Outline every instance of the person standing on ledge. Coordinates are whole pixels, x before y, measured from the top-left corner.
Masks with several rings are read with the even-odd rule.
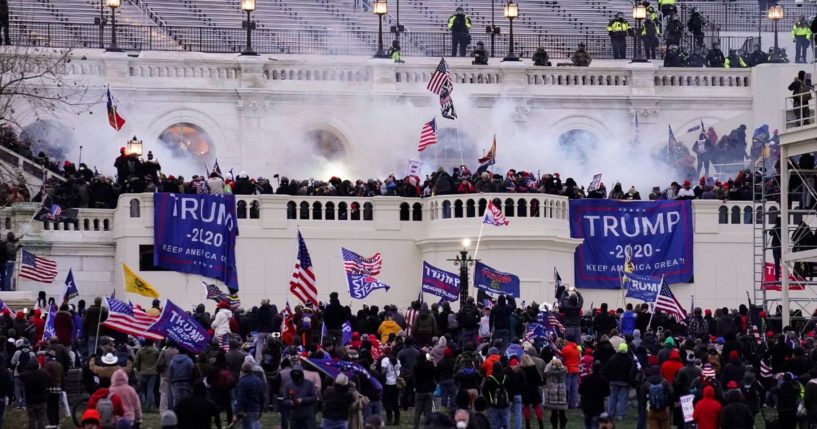
[[[794,24],[791,33],[794,42],[796,47],[795,63],[807,63],[807,52],[812,36],[812,32],[804,16],[802,14]]]
[[[630,24],[625,20],[622,12],[618,12],[615,17],[608,23],[607,30],[610,37],[614,59],[626,59],[626,54],[627,43],[626,39],[630,31]]]
[[[464,57],[466,56],[466,49],[471,40],[470,32],[471,24],[471,18],[465,14],[463,7],[457,7],[454,15],[451,16],[448,21],[448,28],[452,33],[452,57],[456,57],[459,51],[459,56]]]

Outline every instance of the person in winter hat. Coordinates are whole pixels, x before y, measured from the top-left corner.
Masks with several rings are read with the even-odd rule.
[[[706,386],[703,390],[703,398],[694,406],[693,421],[697,424],[699,429],[718,429],[719,425],[719,420],[722,409],[722,405],[715,398],[715,392],[714,388],[710,386]]]

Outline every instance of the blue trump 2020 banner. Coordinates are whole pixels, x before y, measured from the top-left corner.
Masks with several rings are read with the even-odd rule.
[[[628,297],[644,301],[650,303],[654,303],[662,284],[662,279],[659,277],[628,273],[622,277],[623,286],[626,290],[626,297]]]
[[[481,289],[491,294],[497,295],[500,294],[509,295],[519,299],[520,295],[520,281],[518,276],[496,270],[488,266],[481,262],[476,262],[474,270],[474,284],[476,288]]]
[[[608,289],[617,289],[621,287],[620,272],[624,271],[625,254],[631,253],[634,273],[659,277],[663,276],[668,284],[693,282],[693,234],[691,200],[636,202],[594,199],[570,200],[570,221],[571,237],[585,240],[575,251],[575,277],[577,287]]]
[[[185,195],[169,193],[154,193],[154,264],[159,267],[181,272],[200,275],[221,280],[231,289],[238,290],[238,285],[235,252],[236,238],[238,234],[235,197],[231,194],[219,195]]]
[[[437,268],[424,261],[423,264],[422,291],[442,298],[453,303],[459,299],[460,287],[460,281],[459,276],[454,274]]]
[[[162,311],[158,319],[148,329],[148,331],[162,335],[168,339],[173,341],[180,347],[194,353],[199,353],[207,349],[211,339],[209,334],[201,325],[186,312],[168,300],[166,300]]]

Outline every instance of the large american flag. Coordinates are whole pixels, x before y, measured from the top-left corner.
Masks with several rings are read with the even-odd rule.
[[[655,311],[663,311],[673,318],[679,323],[686,323],[687,318],[687,314],[683,307],[674,295],[665,280],[663,281],[658,295],[657,296],[655,304]]]
[[[44,283],[52,283],[58,274],[56,262],[48,259],[37,256],[23,249],[22,252],[22,261],[19,273],[20,277]]]
[[[158,334],[152,332],[148,332],[148,328],[158,319],[147,314],[144,310],[129,303],[126,303],[106,296],[105,300],[109,310],[108,318],[101,325],[119,332],[156,341],[160,341],[165,338]]]
[[[303,303],[311,303],[317,307],[318,301],[316,283],[316,279],[313,271],[312,264],[305,242],[299,230],[297,235],[298,245],[298,251],[290,284],[290,292],[298,298]]]
[[[437,132],[436,119],[432,119],[432,120],[424,124],[422,129],[420,138],[418,146],[418,151],[421,152],[429,146],[437,143]]]
[[[367,274],[371,276],[374,276],[379,274],[382,267],[382,260],[380,252],[374,254],[371,258],[365,258],[345,248],[341,248],[342,252],[342,257],[344,261],[344,268],[347,273],[354,274]]]
[[[497,226],[504,226],[509,224],[505,217],[502,213],[500,209],[493,204],[492,200],[489,200],[483,218],[483,223],[492,225]]]
[[[428,90],[439,95],[445,87],[450,93],[453,89],[453,83],[449,69],[444,58],[443,57],[432,75],[427,87]]]

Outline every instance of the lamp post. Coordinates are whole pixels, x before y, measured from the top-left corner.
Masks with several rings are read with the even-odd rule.
[[[518,17],[519,11],[518,6],[519,5],[512,0],[509,0],[505,3],[503,12],[504,16],[509,20],[509,45],[508,52],[507,56],[502,61],[520,61],[519,57],[515,55],[514,50],[513,27],[513,20]]]
[[[242,25],[247,29],[247,36],[246,47],[241,53],[242,56],[257,56],[258,54],[253,50],[252,45],[252,30],[255,29],[255,23],[251,19],[251,13],[255,10],[256,6],[255,0],[242,0],[241,5],[242,11],[246,12],[247,16],[246,22]]]
[[[486,33],[490,35],[491,43],[491,49],[490,56],[493,58],[495,55],[495,38],[497,34],[500,34],[500,28],[495,25],[495,0],[491,0],[491,25],[486,27]]]
[[[637,0],[633,7],[632,15],[636,23],[635,36],[634,58],[632,59],[631,63],[647,62],[647,59],[645,58],[641,49],[641,33],[643,20],[646,19],[646,8],[640,0]]]
[[[126,150],[128,155],[134,155],[141,156],[143,152],[143,142],[134,136],[131,140],[127,142],[126,146]]]
[[[774,44],[773,53],[770,59],[770,63],[779,63],[783,62],[783,58],[780,54],[778,43],[778,21],[784,17],[784,12],[782,6],[778,5],[774,5],[768,9],[768,18],[773,21],[774,40]]]
[[[455,266],[459,266],[460,270],[460,306],[464,305],[469,293],[468,289],[469,285],[469,265],[473,266],[476,261],[468,255],[468,248],[471,242],[468,238],[462,240],[463,249],[459,253],[454,259],[448,259],[448,261],[453,261]]]
[[[400,0],[397,0],[396,5],[396,25],[392,25],[390,29],[395,35],[395,40],[399,41],[399,37],[400,33],[405,32],[405,27],[400,24]]]
[[[378,15],[379,20],[378,43],[378,47],[377,51],[374,56],[374,58],[388,58],[383,46],[383,17],[388,11],[388,6],[386,0],[375,0],[373,4],[373,13]]]
[[[117,46],[116,29],[115,10],[121,6],[121,0],[106,0],[106,4],[111,10],[111,41],[110,46],[105,50],[108,52],[119,52],[123,51]]]

